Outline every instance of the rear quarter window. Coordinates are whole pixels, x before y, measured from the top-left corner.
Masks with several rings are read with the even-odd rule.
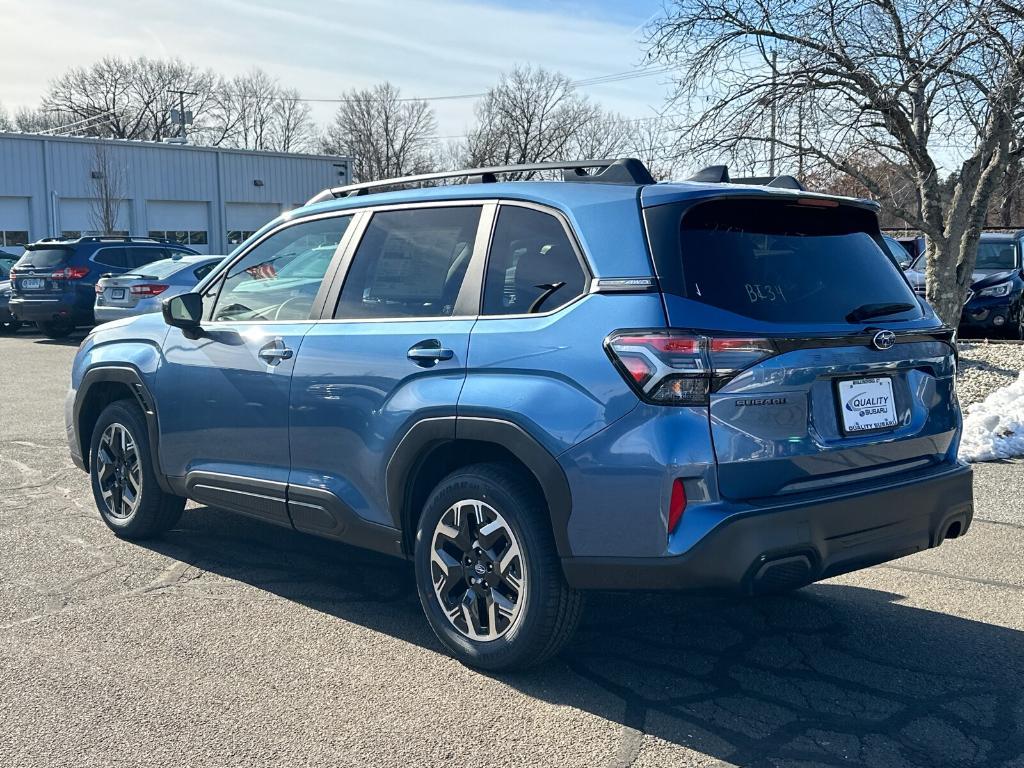
[[[864,308],[906,305],[903,310],[883,314],[886,321],[917,318],[922,314],[916,299],[896,265],[882,249],[876,218],[871,211],[852,206],[824,207],[797,204],[789,200],[733,199],[699,204],[688,209],[678,225],[678,249],[675,255],[661,254],[661,258],[681,258],[682,291],[687,298],[760,321],[783,323],[831,323],[858,322],[856,311]]]

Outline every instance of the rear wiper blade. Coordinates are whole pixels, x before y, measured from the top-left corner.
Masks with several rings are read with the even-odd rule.
[[[867,319],[885,316],[907,311],[914,309],[915,305],[908,303],[901,302],[897,303],[873,303],[865,304],[851,311],[845,318],[848,323],[857,323]]]

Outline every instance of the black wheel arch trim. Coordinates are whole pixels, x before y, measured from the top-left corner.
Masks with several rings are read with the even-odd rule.
[[[522,427],[509,420],[492,417],[454,416],[427,417],[412,425],[405,433],[391,457],[386,470],[386,485],[388,509],[396,528],[403,529],[404,512],[413,490],[411,482],[430,454],[445,444],[466,441],[489,443],[509,451],[529,469],[544,495],[549,511],[553,535],[560,558],[572,556],[568,538],[568,524],[572,509],[572,499],[569,484],[562,467],[548,450]]]
[[[89,469],[89,447],[92,435],[83,435],[81,427],[82,411],[89,399],[89,393],[96,384],[115,383],[126,385],[144,414],[147,427],[150,459],[154,473],[162,490],[168,493],[174,493],[167,477],[163,474],[159,458],[159,425],[154,399],[138,369],[134,366],[122,364],[112,365],[101,364],[88,368],[76,393],[73,409],[73,421],[76,439],[82,453],[83,469]]]

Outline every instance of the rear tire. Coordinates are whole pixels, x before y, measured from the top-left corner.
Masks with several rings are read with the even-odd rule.
[[[490,670],[522,668],[539,664],[556,654],[573,635],[582,613],[582,595],[566,584],[550,528],[549,515],[544,499],[515,466],[497,463],[482,463],[460,469],[446,477],[431,493],[418,523],[414,558],[418,592],[424,612],[437,637],[456,658],[470,666]]]
[[[60,339],[69,336],[75,328],[74,324],[68,321],[45,321],[43,322],[37,322],[37,326],[41,333],[45,336],[52,339]]]
[[[132,400],[119,400],[108,405],[101,413],[94,428],[90,444],[90,476],[94,499],[102,519],[115,534],[125,539],[138,540],[158,535],[173,527],[183,512],[186,499],[164,492],[159,485],[152,462],[147,425],[139,407]]]

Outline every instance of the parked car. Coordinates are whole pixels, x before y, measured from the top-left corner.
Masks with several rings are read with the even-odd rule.
[[[926,248],[926,238],[921,234],[916,236],[904,236],[895,238],[908,253],[912,263],[924,255]]]
[[[1008,335],[1013,338],[1024,339],[1024,241],[1024,231],[1014,232],[985,232],[981,236],[971,287],[961,315],[959,329],[967,334],[978,335]],[[905,272],[916,294],[924,297],[926,288],[924,254]]]
[[[11,296],[11,286],[9,278],[10,269],[17,260],[17,257],[4,251],[0,251],[0,334],[8,334],[13,333],[21,327],[21,323],[15,320],[9,309],[9,303]]]
[[[906,270],[911,266],[915,258],[903,245],[899,240],[883,233],[882,238],[887,249],[902,269]]]
[[[197,254],[192,248],[147,238],[117,237],[85,237],[73,240],[46,239],[28,245],[13,269],[12,277],[13,291],[9,309],[18,320],[35,322],[42,333],[51,338],[60,338],[68,335],[78,326],[86,326],[95,324],[94,312],[95,286],[102,273],[123,273],[160,259],[169,258],[177,254]]]
[[[199,283],[194,291],[166,299],[164,312],[94,329],[76,354],[65,416],[71,456],[89,474],[100,516],[116,535],[134,540],[174,527],[187,498],[279,525],[413,560],[421,605],[432,628],[449,651],[468,664],[495,670],[538,663],[561,649],[579,620],[582,589],[713,589],[756,594],[780,591],[933,547],[967,532],[973,513],[971,468],[956,459],[962,421],[954,391],[955,352],[951,333],[914,294],[881,243],[876,203],[785,188],[731,184],[723,168],[709,169],[688,182],[658,184],[636,159],[458,171],[328,190],[266,227]],[[493,182],[498,175],[564,168],[565,181]],[[379,188],[472,176],[483,182],[379,192]],[[283,277],[283,262],[302,272],[303,280]]]
[[[14,333],[21,328],[21,324],[10,312],[9,305],[12,291],[10,280],[0,280],[0,333],[5,335]]]
[[[18,259],[18,257],[5,251],[0,250],[0,280],[7,280],[9,277],[10,270]]]
[[[172,258],[155,261],[138,270],[126,272],[119,275],[103,275],[96,284],[94,314],[96,321],[100,323],[151,312],[161,312],[161,300],[189,291],[217,265],[223,260],[225,256],[201,256],[179,255]]]

